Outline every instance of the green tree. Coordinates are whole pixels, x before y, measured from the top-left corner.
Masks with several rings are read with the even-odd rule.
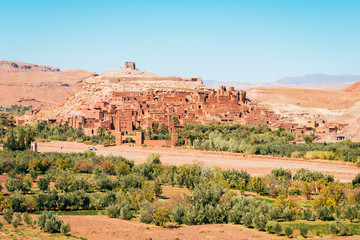
[[[45,192],[46,191],[49,189],[49,182],[48,178],[42,177],[43,178],[39,178],[37,182],[37,185],[40,190],[41,191]]]
[[[290,226],[286,226],[284,230],[285,231],[285,235],[289,238],[291,237],[293,233],[293,230]]]

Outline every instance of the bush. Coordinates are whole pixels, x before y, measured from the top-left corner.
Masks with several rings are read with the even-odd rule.
[[[154,218],[154,210],[156,209],[154,209],[150,206],[143,208],[140,209],[140,220],[141,222],[149,224],[153,222]]]
[[[329,224],[329,229],[332,234],[341,236],[345,236],[349,235],[349,229],[348,224],[344,221],[340,220],[336,220],[336,221]]]
[[[267,218],[262,214],[260,214],[256,216],[253,219],[253,221],[254,227],[260,231],[264,231],[267,223]]]
[[[63,222],[62,221],[62,220],[55,215],[50,212],[44,211],[38,218],[37,223],[41,230],[45,232],[54,233],[58,233],[60,232],[60,228]]]
[[[157,181],[155,181],[153,188],[153,190],[155,194],[155,195],[157,198],[161,195],[163,191],[162,190],[161,184]]]
[[[285,235],[289,238],[291,237],[293,233],[293,230],[290,226],[286,226],[284,230],[285,231]]]
[[[352,205],[349,205],[345,208],[344,215],[345,218],[350,220],[351,221],[352,221],[358,217],[358,213],[360,213],[359,207],[355,204],[350,204]]]
[[[13,218],[13,221],[12,219],[11,223],[14,227],[16,229],[20,223],[20,219],[18,218]]]
[[[274,227],[274,231],[279,237],[282,233],[282,228],[280,224],[278,223],[276,223]]]
[[[305,238],[307,238],[308,234],[308,226],[304,224],[301,224],[299,227],[300,235]]]
[[[291,179],[292,175],[291,171],[288,169],[284,169],[281,167],[279,168],[275,168],[271,171],[271,175],[275,177],[275,179],[283,178],[286,179]]]
[[[23,214],[23,220],[27,225],[32,227],[33,225],[33,221],[29,214],[26,212]]]
[[[318,220],[319,219],[325,221],[330,221],[334,220],[334,217],[332,213],[331,212],[330,208],[326,206],[324,206],[319,208],[318,208],[316,212]]]
[[[115,204],[108,206],[105,210],[107,216],[111,218],[117,218],[120,214],[120,207],[117,205],[113,205]]]
[[[288,208],[286,208],[283,213],[283,217],[288,221],[292,221],[293,219],[293,212]]]
[[[170,220],[170,209],[167,207],[162,207],[164,208],[159,208],[154,214],[154,221],[155,225],[160,226],[165,226],[166,222]]]
[[[48,179],[43,177],[44,178],[39,178],[37,182],[37,187],[38,185],[39,190],[44,192],[48,190],[49,186],[49,181]]]
[[[312,218],[312,211],[310,209],[304,208],[302,211],[302,218],[305,220],[310,221]]]
[[[8,222],[6,223],[11,223],[13,219],[13,210],[10,208],[5,208],[3,211],[3,218]]]
[[[276,223],[272,221],[268,221],[265,227],[266,232],[268,232],[270,234],[274,233],[275,223],[276,225]]]
[[[247,212],[243,218],[243,222],[245,226],[249,228],[252,227],[253,220],[253,216],[252,214],[248,212],[248,214]]]
[[[125,220],[130,220],[132,217],[133,216],[131,210],[131,205],[129,201],[127,200],[123,201],[120,205],[120,218],[121,218]]]
[[[68,231],[69,233],[71,229],[70,227],[70,223],[68,222],[64,222],[61,224],[60,231],[61,233],[65,235],[68,235]]]
[[[0,230],[3,226],[3,224],[0,220]]]
[[[353,186],[360,186],[360,171],[354,178],[352,181]]]
[[[36,170],[32,168],[29,172],[31,178],[34,180],[38,177],[38,174]]]
[[[19,219],[19,222],[23,221],[22,220],[21,213],[19,212],[15,212],[13,216],[13,218],[15,218]]]
[[[183,222],[183,220],[185,215],[186,207],[185,205],[178,204],[174,206],[171,212],[171,220],[179,224],[180,226]]]

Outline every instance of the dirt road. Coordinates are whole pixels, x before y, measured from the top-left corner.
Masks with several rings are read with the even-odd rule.
[[[114,155],[120,155],[141,164],[146,161],[146,157],[152,153],[160,153],[162,163],[166,165],[181,165],[187,163],[191,163],[195,160],[202,162],[208,166],[217,166],[226,169],[246,169],[251,175],[263,176],[270,173],[272,169],[282,167],[294,171],[300,168],[306,168],[315,171],[320,171],[327,174],[332,174],[337,179],[344,182],[351,181],[360,169],[353,164],[340,162],[335,162],[319,160],[309,160],[281,158],[266,156],[258,156],[238,154],[222,152],[210,152],[175,148],[155,147],[130,147],[127,145],[106,147],[97,145],[97,154],[106,155],[110,153]],[[48,142],[46,143],[38,143],[38,150],[41,152],[48,152],[52,151],[61,152],[84,152],[89,145],[72,142]]]

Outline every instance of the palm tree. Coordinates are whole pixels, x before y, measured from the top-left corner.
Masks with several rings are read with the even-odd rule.
[[[104,128],[103,127],[99,127],[97,131],[97,134],[101,136],[103,136],[104,132]]]

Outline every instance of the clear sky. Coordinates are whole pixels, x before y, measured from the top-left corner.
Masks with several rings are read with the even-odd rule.
[[[101,73],[107,70],[122,67],[124,61],[135,61],[139,69],[165,75],[190,77],[201,76],[207,80],[249,82],[256,83],[273,81],[286,76],[297,76],[313,73],[340,74],[360,74],[360,0],[354,0],[207,0],[201,1],[191,0],[144,1],[136,0],[120,1],[98,0],[31,0],[0,0],[0,59],[50,65],[63,69],[83,69]]]

